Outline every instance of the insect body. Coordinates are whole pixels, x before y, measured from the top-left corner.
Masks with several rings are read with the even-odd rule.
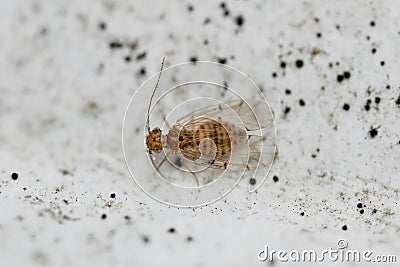
[[[220,121],[204,117],[199,117],[191,119],[183,125],[178,123],[169,130],[168,134],[163,136],[160,128],[154,128],[146,138],[146,144],[150,152],[161,153],[164,148],[170,149],[175,154],[180,154],[189,160],[194,161],[200,160],[209,164],[214,164],[216,160],[222,161],[228,159],[233,147],[244,142],[247,137],[246,132],[238,127],[234,124],[228,122]]]

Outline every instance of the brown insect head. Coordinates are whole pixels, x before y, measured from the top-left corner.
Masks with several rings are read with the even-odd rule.
[[[151,152],[153,151],[158,154],[162,152],[163,148],[162,139],[162,132],[160,128],[157,127],[153,129],[146,138],[146,144],[150,151]]]

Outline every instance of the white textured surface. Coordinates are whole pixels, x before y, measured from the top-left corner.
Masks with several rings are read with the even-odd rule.
[[[258,266],[257,251],[268,245],[273,249],[325,249],[336,246],[338,237],[346,238],[351,249],[369,249],[378,254],[398,254],[400,225],[399,209],[400,111],[400,57],[399,1],[237,1],[227,3],[228,17],[216,1],[193,2],[193,12],[188,11],[189,2],[180,1],[2,1],[0,10],[0,172],[0,258],[3,266],[177,266]],[[276,116],[278,155],[268,180],[256,195],[247,195],[245,182],[224,200],[210,206],[194,210],[180,210],[157,203],[142,193],[129,177],[122,155],[121,138],[122,118],[129,98],[147,76],[157,71],[161,56],[166,56],[169,66],[197,57],[200,61],[227,58],[227,63],[241,70],[263,87]],[[138,43],[136,48],[109,49],[109,43],[116,40],[127,44]],[[336,76],[348,70],[352,76],[339,83]],[[240,28],[234,21],[238,15],[243,15],[244,23]],[[297,58],[305,61],[302,68],[295,67]],[[377,135],[371,138],[370,127],[377,128]],[[20,173],[17,180],[10,179],[11,172]],[[357,207],[358,202],[364,204],[364,215]],[[142,52],[147,52],[145,59],[135,58]],[[106,30],[99,29],[100,21],[106,23]],[[351,106],[347,112],[342,107],[345,102]],[[128,54],[133,58],[129,63],[124,60]],[[144,76],[139,73],[143,66],[147,71]],[[286,68],[280,68],[281,61],[286,61]],[[112,192],[116,192],[116,199],[109,198]],[[370,110],[364,108],[370,98]],[[305,106],[299,105],[299,99],[304,99]],[[274,175],[280,178],[278,182],[271,180]]]

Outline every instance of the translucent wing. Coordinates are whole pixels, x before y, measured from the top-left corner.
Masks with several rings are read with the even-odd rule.
[[[250,105],[243,100],[211,106],[197,110],[178,120],[176,126],[189,131],[195,131],[200,127],[217,122],[221,123],[228,131],[230,137],[224,136],[225,140],[219,140],[214,144],[217,151],[226,150],[226,144],[230,141],[232,144],[231,151],[227,151],[223,154],[219,153],[215,153],[214,157],[207,156],[202,159],[194,161],[195,164],[214,169],[227,169],[239,171],[268,167],[273,159],[275,148],[273,118],[264,116],[256,116],[258,109],[262,107],[253,103]],[[189,159],[199,159],[199,149],[189,149],[182,154]],[[205,132],[210,131],[210,133],[204,135],[209,137],[216,134],[214,129],[204,129]],[[264,112],[261,114],[269,114],[269,112]]]

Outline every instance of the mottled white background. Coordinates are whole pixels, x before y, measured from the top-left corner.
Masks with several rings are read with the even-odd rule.
[[[217,1],[77,1],[1,0],[0,10],[0,266],[265,266],[272,263],[257,261],[257,252],[266,245],[277,250],[336,248],[336,240],[346,238],[350,249],[370,249],[376,254],[395,254],[400,261],[399,172],[400,148],[400,48],[399,1],[228,1],[223,8]],[[146,78],[158,70],[162,55],[167,57],[167,66],[194,59],[224,62],[243,71],[262,87],[276,115],[278,155],[267,181],[256,195],[248,195],[246,180],[223,200],[213,205],[193,210],[171,208],[153,200],[140,191],[129,176],[122,154],[121,133],[123,115],[131,95]],[[20,174],[16,180],[11,179],[12,172]],[[336,266],[352,266],[356,264],[340,263]],[[142,117],[148,100],[144,100]],[[274,266],[284,265],[274,260]]]

